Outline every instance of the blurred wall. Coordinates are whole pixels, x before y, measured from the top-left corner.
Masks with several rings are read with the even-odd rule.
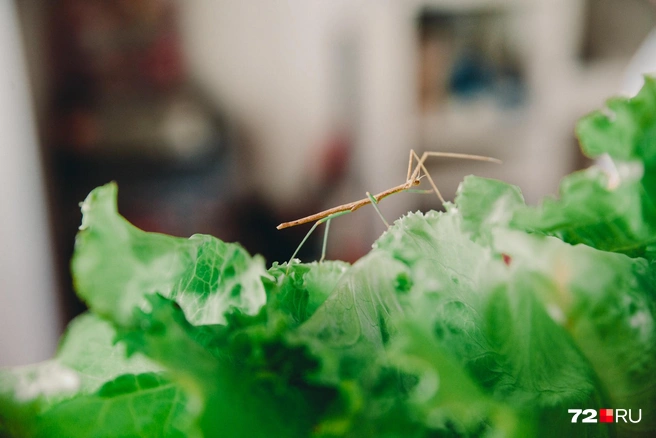
[[[250,167],[240,174],[240,183],[261,192],[276,205],[293,207],[309,202],[303,196],[324,196],[326,190],[313,190],[318,184],[317,173],[323,148],[337,135],[346,132],[353,148],[349,163],[351,177],[338,199],[324,201],[326,208],[330,202],[340,203],[363,197],[366,189],[374,193],[404,181],[408,150],[415,145],[416,119],[415,85],[416,65],[414,21],[418,6],[412,2],[333,0],[289,0],[282,2],[259,1],[196,0],[180,3],[189,65],[198,82],[225,106],[251,136]],[[358,252],[367,251],[371,239],[382,231],[379,219],[372,219],[375,212],[363,210],[356,219],[344,217],[332,228],[333,240],[357,242]],[[393,218],[408,210],[409,200],[400,198],[381,207]]]
[[[608,23],[587,29],[590,20],[597,16],[600,2],[616,15],[622,11],[622,1],[578,0],[410,0],[406,1],[340,0],[302,0],[270,1],[193,0],[181,3],[190,68],[209,93],[221,100],[252,136],[251,168],[243,172],[239,183],[259,189],[278,204],[301,202],[300,196],[311,192],[318,151],[333,131],[345,125],[351,130],[354,147],[353,174],[358,198],[366,191],[380,191],[402,180],[408,149],[453,150],[494,155],[504,159],[505,166],[485,176],[503,177],[522,187],[529,203],[555,191],[560,177],[574,169],[577,149],[573,139],[574,123],[580,116],[597,107],[617,89],[633,45],[619,44],[630,36],[637,40],[653,19],[645,2],[630,0],[624,9],[632,17],[645,17],[635,31]],[[418,113],[416,68],[418,64],[416,19],[423,8],[453,15],[479,14],[498,11],[507,17],[500,31],[508,40],[505,47],[516,57],[527,99],[514,111],[501,108],[484,108],[486,101],[446,106],[425,116]],[[462,178],[463,171],[457,167],[452,179],[455,185]],[[402,204],[389,214],[393,217],[408,209]],[[583,59],[581,53],[585,48],[595,59]],[[584,33],[595,41],[584,43]],[[609,53],[607,41],[616,41]],[[596,43],[602,35],[606,42]]]
[[[318,142],[328,134],[331,124],[335,123],[331,78],[334,67],[329,47],[337,33],[341,31],[338,20],[349,6],[347,0],[325,1],[290,0],[285,2],[212,0],[195,0],[181,3],[182,25],[190,67],[200,85],[229,108],[233,117],[248,125],[243,127],[252,137],[252,164],[256,167],[246,170],[239,180],[243,185],[263,187],[269,196],[283,201],[291,193],[298,193],[299,174],[308,163],[305,150]]]
[[[4,0],[0,5],[0,130],[2,137],[0,144],[0,366],[30,363],[48,358],[53,354],[61,328],[52,261],[51,237],[49,233],[42,170],[31,98],[17,17],[13,2]]]

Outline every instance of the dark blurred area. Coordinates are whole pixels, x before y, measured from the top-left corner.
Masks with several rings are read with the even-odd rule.
[[[52,61],[50,108],[45,118],[45,157],[49,174],[51,203],[57,247],[57,259],[63,278],[68,318],[84,309],[70,289],[71,280],[67,268],[72,253],[76,227],[80,220],[78,204],[92,188],[112,180],[117,181],[121,189],[119,210],[140,228],[179,235],[187,235],[194,232],[219,233],[224,224],[219,223],[221,204],[226,202],[224,194],[229,192],[229,159],[230,147],[225,120],[218,110],[206,102],[189,81],[183,59],[175,4],[158,1],[96,1],[69,0],[51,4],[47,14],[49,56]]]
[[[432,160],[428,167],[446,198],[452,200],[461,178],[470,173],[499,178],[521,186],[528,203],[555,192],[561,176],[591,163],[580,154],[574,135],[574,121],[613,94],[634,92],[641,73],[655,69],[636,60],[656,58],[645,47],[654,24],[654,7],[648,0],[433,0],[401,2],[296,0],[285,2],[225,0],[63,0],[51,2],[28,0],[14,2],[5,17],[16,37],[4,39],[21,56],[0,58],[0,63],[26,64],[26,71],[10,77],[11,86],[24,87],[35,118],[24,125],[36,132],[34,144],[25,145],[17,125],[16,143],[3,146],[3,161],[27,179],[2,180],[13,196],[0,200],[0,214],[18,222],[28,214],[39,219],[44,232],[31,243],[44,249],[39,261],[3,247],[2,273],[24,277],[23,267],[32,263],[43,273],[24,293],[57,298],[40,308],[25,304],[23,315],[56,314],[50,329],[55,332],[85,307],[74,296],[68,266],[81,216],[78,205],[94,187],[114,180],[119,184],[119,211],[139,228],[183,237],[202,232],[244,245],[249,252],[263,254],[268,264],[289,259],[310,226],[277,231],[276,225],[398,185],[405,179],[409,149],[490,155],[504,160],[504,166],[448,160]],[[371,208],[333,220],[327,256],[353,262],[366,253],[384,227]],[[410,210],[442,208],[434,196],[398,194],[380,204],[389,222]],[[297,255],[304,261],[319,259],[322,234],[319,229]],[[49,356],[50,342],[27,353],[15,353],[8,362],[26,362]],[[15,289],[10,280],[0,283],[0,307],[12,307],[19,297],[2,291]],[[37,154],[18,164],[30,146]],[[25,200],[25,209],[16,210],[16,200]],[[7,228],[7,236],[22,231]]]

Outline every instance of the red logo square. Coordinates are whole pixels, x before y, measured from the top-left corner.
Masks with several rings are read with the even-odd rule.
[[[600,409],[599,412],[600,422],[603,423],[613,423],[614,421],[613,413],[613,409]]]

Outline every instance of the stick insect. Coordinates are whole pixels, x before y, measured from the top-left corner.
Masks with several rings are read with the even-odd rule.
[[[442,204],[445,200],[426,168],[425,161],[430,157],[455,158],[489,162],[501,164],[501,161],[495,158],[484,156],[458,153],[426,151],[419,157],[415,151],[410,149],[407,173],[405,182],[374,195],[366,191],[366,198],[337,206],[293,221],[281,223],[277,226],[278,230],[313,222],[315,222],[296,249],[288,262],[288,267],[309,237],[320,224],[326,223],[322,248],[321,261],[325,259],[327,238],[331,219],[353,212],[366,205],[371,204],[387,227],[390,226],[381,213],[378,204],[381,200],[396,193],[410,191],[420,184],[424,176],[429,182],[431,189],[418,191],[425,193],[435,193]]]

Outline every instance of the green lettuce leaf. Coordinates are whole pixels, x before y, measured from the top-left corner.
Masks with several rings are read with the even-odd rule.
[[[328,298],[305,323],[298,328],[296,334],[307,342],[314,345],[317,353],[323,357],[322,379],[337,382],[342,379],[355,377],[373,364],[371,358],[377,357],[395,331],[395,324],[402,316],[402,309],[397,297],[398,287],[404,287],[402,281],[408,277],[404,266],[395,260],[380,253],[373,252],[357,262],[349,271],[345,273]]]
[[[179,419],[189,417],[187,399],[184,393],[176,384],[156,373],[126,374],[108,382],[96,393],[71,399],[58,404],[39,419],[36,436],[69,437],[112,436],[149,436],[186,437],[196,435],[185,423],[180,429]]]
[[[349,267],[347,263],[339,261],[327,261],[322,263],[318,263],[283,265],[274,264],[268,271],[273,280],[263,279],[267,292],[268,300],[274,300],[274,303],[268,302],[269,307],[273,307],[292,318],[295,325],[305,322],[325,301],[332,293],[337,284]]]
[[[494,244],[512,257],[514,277],[526,276],[525,282],[553,321],[563,328],[594,371],[595,380],[605,405],[625,409],[642,410],[643,419],[639,424],[621,423],[616,427],[622,436],[647,436],[656,429],[656,309],[656,279],[652,264],[641,258],[630,258],[626,256],[597,250],[583,245],[571,246],[555,238],[532,236],[509,230],[498,230]],[[558,359],[563,360],[562,350],[558,349]],[[542,255],[536,259],[535,253]]]
[[[250,314],[257,313],[265,301],[265,292],[260,277],[266,274],[262,257],[251,257],[240,245],[227,243],[206,235],[194,235],[188,240],[139,230],[118,214],[116,205],[117,187],[113,183],[98,188],[91,192],[82,205],[83,219],[76,241],[76,250],[71,264],[77,293],[94,312],[119,324],[129,325],[134,309],[146,305],[145,295],[156,293],[172,298],[183,308],[188,319],[195,325],[225,323],[225,312],[235,308]]]
[[[176,303],[160,295],[147,296],[150,311],[136,311],[135,325],[122,331],[121,338],[128,346],[130,352],[142,352],[165,367],[175,378],[200,409],[198,423],[204,437],[261,437],[274,436],[297,437],[308,436],[329,404],[335,397],[337,391],[327,386],[313,383],[303,378],[318,368],[318,362],[303,346],[293,345],[285,341],[283,334],[288,328],[289,319],[277,317],[276,310],[264,308],[256,315],[247,315],[236,312],[228,315],[228,324],[224,326],[194,326],[187,321],[183,312]]]
[[[634,98],[615,98],[608,101],[605,109],[594,112],[580,120],[577,126],[577,133],[583,152],[595,159],[606,153],[611,159],[604,169],[595,166],[587,170],[576,172],[566,177],[561,183],[558,198],[547,198],[537,207],[523,207],[516,210],[512,219],[512,225],[519,229],[556,236],[571,244],[582,243],[598,249],[653,259],[656,247],[656,80],[648,76],[641,91]]]
[[[596,111],[580,120],[577,125],[576,130],[583,152],[592,157],[598,157],[603,154],[608,154],[614,159],[621,162],[638,161],[644,163],[646,168],[652,168],[656,163],[656,78],[645,75],[643,88],[633,98],[611,98],[606,103],[606,108],[600,111]]]
[[[114,343],[116,332],[110,324],[91,314],[84,314],[74,320],[69,326],[55,358],[49,361],[39,364],[0,370],[0,434],[17,437],[28,436],[50,437],[125,436],[193,436],[193,414],[189,412],[185,393],[167,377],[161,368],[140,354],[127,358],[125,345]]]
[[[530,426],[523,419],[531,419],[538,427],[549,427],[553,435],[577,433],[584,437],[585,432],[573,429],[567,409],[578,404],[596,406],[602,399],[603,390],[597,383],[596,376],[565,330],[553,321],[537,297],[544,281],[540,276],[521,271],[519,278],[514,276],[517,255],[506,248],[497,248],[498,252],[474,242],[463,230],[463,219],[459,210],[451,206],[446,213],[412,214],[400,219],[376,244],[377,249],[391,252],[410,267],[414,285],[410,292],[408,323],[412,332],[406,336],[422,336],[414,343],[427,345],[426,350],[413,350],[423,363],[434,363],[433,374],[447,373],[449,383],[461,382],[459,391],[445,387],[442,393],[436,392],[425,407],[446,427],[454,428],[461,433],[472,433],[486,423],[494,424],[494,429],[521,437]],[[492,181],[487,192],[495,191],[502,199],[507,195],[516,200],[516,192],[501,189]],[[454,369],[462,372],[458,376],[448,361],[460,364]],[[604,434],[602,426],[589,436]],[[502,258],[501,253],[509,254],[513,261]],[[432,345],[432,353],[427,353],[428,345]],[[432,354],[430,362],[423,357]]]

